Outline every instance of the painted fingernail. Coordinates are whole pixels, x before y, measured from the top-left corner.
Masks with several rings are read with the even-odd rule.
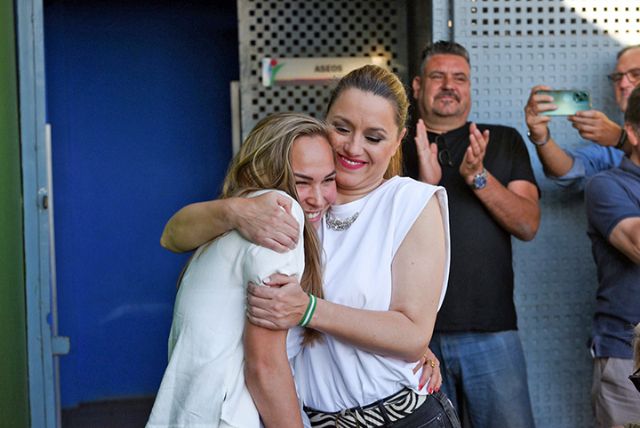
[[[429,394],[432,394],[433,393],[433,389],[431,388],[429,388],[428,391]]]
[[[424,383],[420,383],[419,386],[419,390],[422,390],[424,387]]]

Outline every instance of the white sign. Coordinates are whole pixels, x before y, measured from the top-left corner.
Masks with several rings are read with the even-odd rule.
[[[374,64],[386,68],[387,57],[330,57],[324,58],[320,57],[306,58],[264,58],[262,61],[262,81],[264,86],[268,87],[273,85],[292,84],[326,84],[342,77],[353,70],[369,64]]]

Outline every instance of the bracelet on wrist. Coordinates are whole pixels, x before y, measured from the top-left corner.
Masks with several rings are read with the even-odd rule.
[[[309,293],[309,302],[304,314],[298,325],[302,327],[306,327],[311,320],[316,309],[317,299],[314,295]]]
[[[542,141],[535,141],[531,136],[531,132],[529,131],[527,132],[527,136],[530,142],[536,146],[540,147],[546,145],[549,141],[551,137],[551,133],[549,129],[548,128],[546,138]]]
[[[616,149],[621,150],[622,150],[627,139],[627,134],[625,129],[622,129],[622,131],[619,139],[616,145],[615,146]]]

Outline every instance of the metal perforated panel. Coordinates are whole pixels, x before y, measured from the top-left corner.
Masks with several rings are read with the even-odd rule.
[[[387,59],[387,66],[406,81],[406,39],[405,35],[406,15],[404,0],[343,1],[329,0],[318,1],[298,0],[238,0],[239,23],[242,129],[245,136],[258,120],[270,113],[281,111],[305,112],[319,118],[323,118],[331,89],[330,85],[300,85],[263,87],[261,83],[261,60],[265,57],[348,57],[381,56]]]
[[[613,91],[605,76],[615,68],[616,52],[625,44],[640,43],[640,1],[574,0],[457,0],[451,17],[448,0],[433,0],[433,39],[449,39],[451,19],[454,38],[471,52],[473,106],[471,119],[480,122],[498,123],[513,126],[526,136],[523,108],[532,86],[543,83],[556,88],[590,89],[594,108],[604,111],[615,121],[621,119],[614,102]],[[527,142],[542,192],[542,223],[536,239],[530,243],[514,242],[514,266],[516,274],[516,300],[520,329],[527,360],[529,382],[537,425],[541,427],[587,427],[592,425],[589,393],[591,381],[591,360],[586,347],[595,300],[596,274],[586,233],[586,219],[581,192],[563,190],[545,178],[534,150]],[[556,141],[566,149],[586,144],[563,117],[553,118],[550,128]]]

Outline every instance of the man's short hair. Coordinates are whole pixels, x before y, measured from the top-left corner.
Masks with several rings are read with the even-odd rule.
[[[633,45],[627,46],[620,50],[617,54],[616,59],[619,60],[621,56],[625,54],[628,51],[634,49],[640,48],[640,44],[635,44],[637,45]]]
[[[422,60],[420,68],[421,75],[424,71],[427,60],[435,55],[441,54],[456,55],[464,58],[470,66],[469,52],[461,44],[451,41],[440,40],[425,47],[422,52]]]
[[[625,123],[630,125],[634,130],[639,137],[640,135],[640,86],[637,86],[632,92],[629,97],[627,103],[627,108],[624,117]]]

